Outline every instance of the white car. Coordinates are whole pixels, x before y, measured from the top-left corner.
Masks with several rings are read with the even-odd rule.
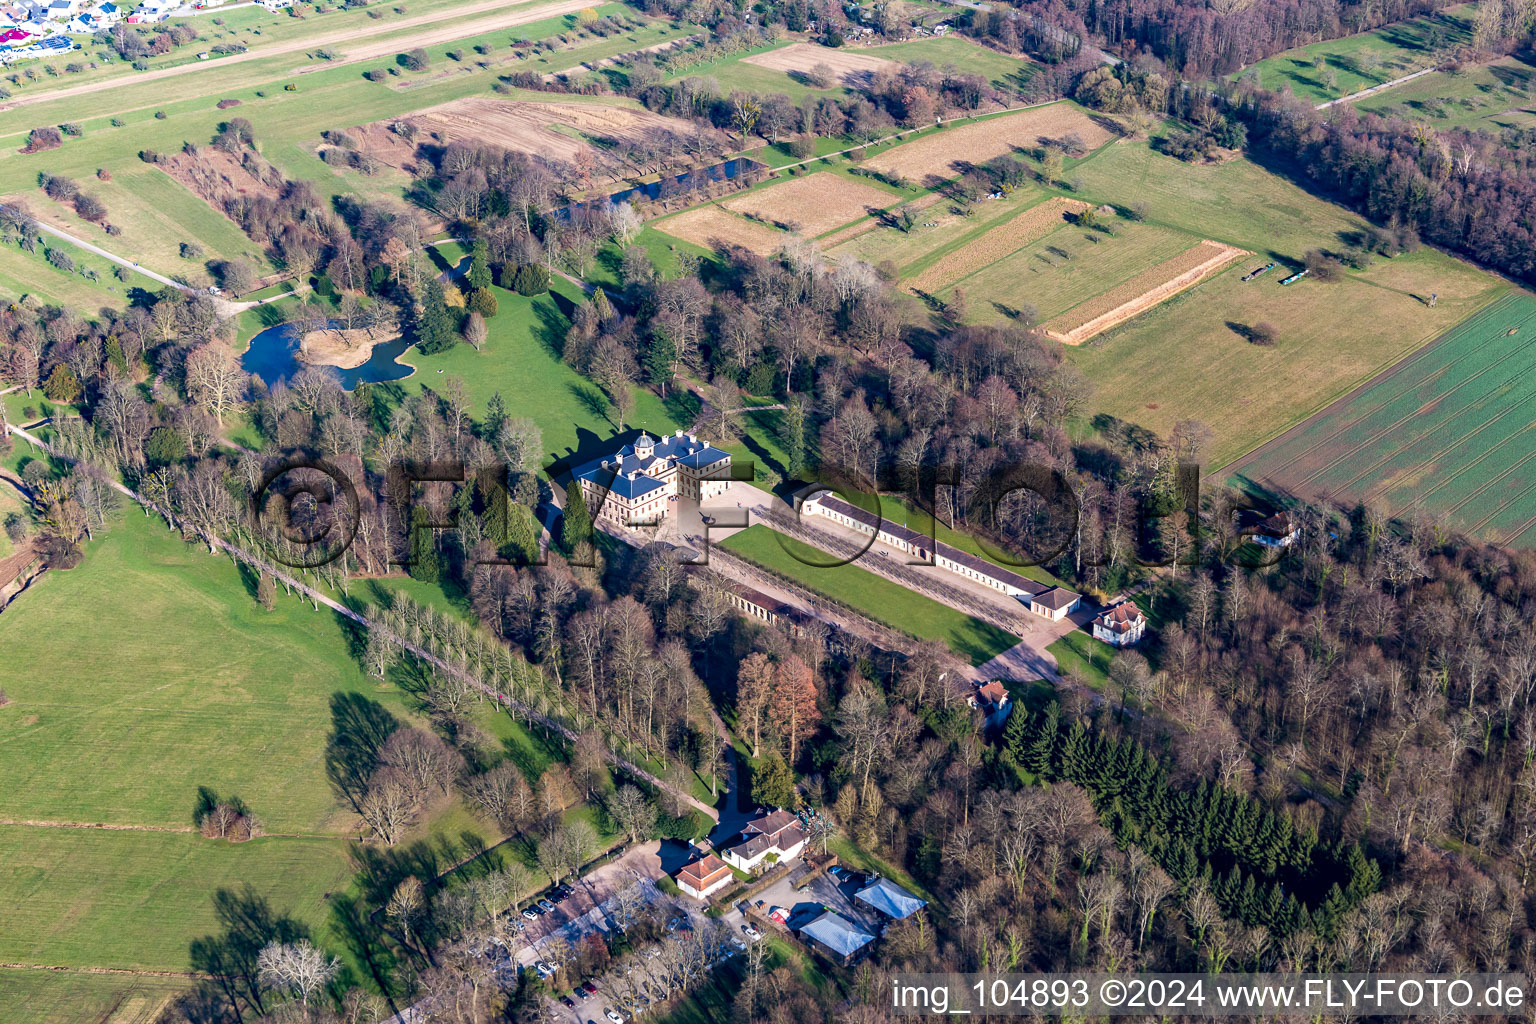
[[[607,1009],[604,1016],[613,1024],[624,1024],[625,1018],[613,1009]]]
[[[536,961],[535,968],[541,978],[547,978],[553,976],[556,972],[556,968],[543,961]]]

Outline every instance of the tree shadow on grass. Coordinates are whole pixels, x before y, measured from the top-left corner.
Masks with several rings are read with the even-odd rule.
[[[367,789],[367,783],[378,761],[379,749],[400,726],[398,719],[380,704],[360,694],[337,692],[331,698],[332,730],[325,753],[326,772],[334,787],[355,806]]]
[[[189,947],[189,960],[193,970],[210,976],[191,997],[203,1005],[222,1003],[233,1011],[235,1020],[243,1013],[263,1014],[266,1010],[257,962],[260,951],[271,942],[291,943],[308,937],[308,929],[300,922],[272,910],[265,899],[247,885],[239,891],[221,888],[214,895],[213,904],[222,932],[194,940]]]
[[[569,391],[585,411],[593,417],[606,420],[608,415],[609,405],[607,398],[596,386],[585,381],[574,381],[567,384]]]
[[[537,320],[534,330],[535,336],[556,359],[562,359],[566,333],[570,325],[570,315],[575,307],[574,302],[552,291],[534,298],[532,309]]]

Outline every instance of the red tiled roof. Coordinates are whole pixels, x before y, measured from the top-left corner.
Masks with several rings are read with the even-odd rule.
[[[1008,697],[1006,686],[999,680],[994,680],[978,688],[977,692],[979,697],[994,705],[998,705]]]
[[[1128,632],[1139,620],[1144,621],[1144,616],[1140,609],[1131,601],[1122,601],[1100,613],[1095,620],[1095,625],[1118,632]]]
[[[723,872],[730,873],[730,868],[721,859],[713,854],[709,854],[698,861],[686,865],[678,871],[676,878],[681,882],[685,882],[693,888],[700,890],[708,887]]]

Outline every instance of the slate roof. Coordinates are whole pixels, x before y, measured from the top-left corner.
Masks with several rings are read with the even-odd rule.
[[[864,525],[896,537],[907,543],[933,550],[938,556],[1032,595],[1040,593],[1047,589],[1044,585],[945,543],[852,505],[827,492],[823,492],[812,499],[825,507]]]
[[[1032,596],[1031,600],[1053,610],[1057,610],[1068,607],[1075,601],[1080,600],[1081,595],[1066,588],[1057,586],[1046,589]]]
[[[850,956],[874,940],[874,936],[864,932],[836,912],[828,911],[800,929],[801,935],[810,937],[842,956]]]
[[[621,447],[618,452],[584,465],[574,472],[574,476],[610,490],[615,494],[632,501],[665,486],[661,479],[648,475],[658,463],[664,463],[661,471],[664,475],[679,465],[695,470],[729,459],[728,453],[692,436],[680,433],[657,440],[643,433],[633,443]]]
[[[888,879],[880,878],[855,894],[855,898],[894,919],[905,919],[923,908],[927,903]]]

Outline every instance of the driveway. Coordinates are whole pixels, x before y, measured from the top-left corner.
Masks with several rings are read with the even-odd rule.
[[[571,884],[575,891],[566,901],[557,905],[555,910],[539,916],[532,922],[520,917],[526,929],[518,935],[522,943],[515,956],[519,963],[527,965],[538,959],[538,949],[551,938],[557,936],[574,945],[591,932],[609,930],[613,895],[624,887],[641,880],[647,887],[647,903],[663,897],[653,882],[663,874],[659,840],[637,845],[615,860],[600,866]]]

